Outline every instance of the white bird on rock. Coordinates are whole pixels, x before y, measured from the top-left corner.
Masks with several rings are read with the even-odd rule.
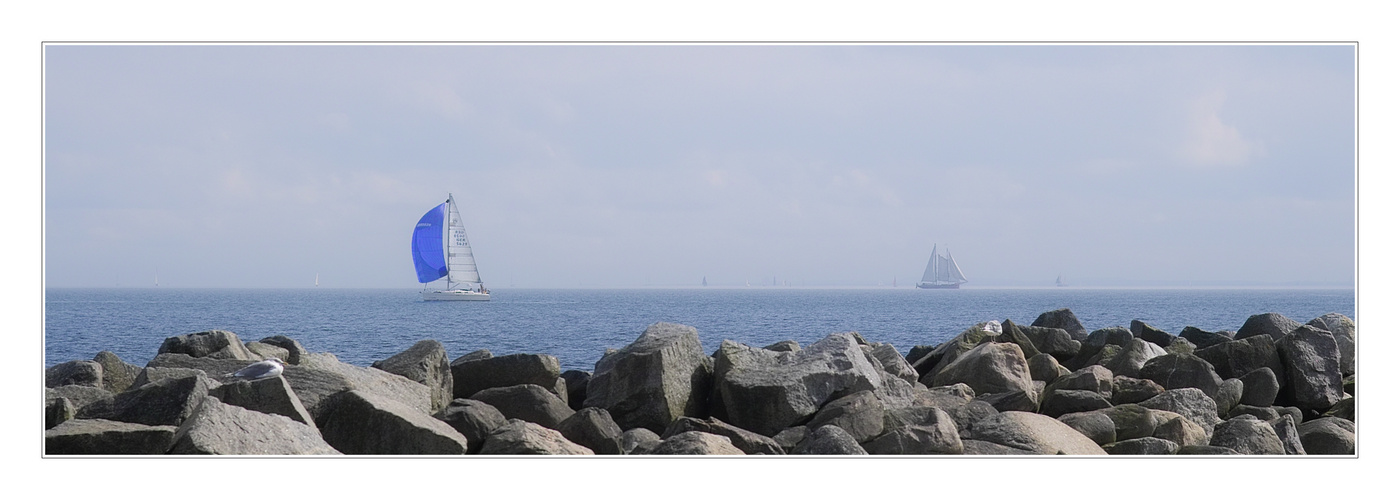
[[[283,372],[284,366],[281,360],[277,358],[270,358],[266,360],[251,364],[227,376],[245,380],[254,380],[271,377],[278,376]]]

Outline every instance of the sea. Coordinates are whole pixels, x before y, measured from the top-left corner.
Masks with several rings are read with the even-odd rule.
[[[1068,307],[1088,330],[1127,325],[1136,319],[1175,335],[1188,325],[1210,331],[1237,330],[1252,315],[1275,311],[1302,323],[1332,311],[1356,319],[1354,289],[983,289],[933,290],[882,288],[825,289],[809,288],[713,288],[673,289],[494,289],[490,302],[423,302],[415,289],[46,289],[43,341],[45,367],[72,360],[88,360],[102,350],[112,351],[128,363],[141,366],[151,360],[167,337],[217,329],[235,332],[245,343],[279,334],[295,339],[308,351],[333,353],[343,362],[365,366],[403,351],[427,338],[443,343],[450,359],[484,348],[495,354],[536,353],[555,355],[563,368],[590,371],[606,350],[623,348],[655,322],[670,322],[696,327],[705,352],[713,352],[726,339],[759,348],[788,339],[806,345],[832,333],[856,331],[869,341],[889,343],[905,354],[915,345],[938,345],[977,323],[992,320],[1030,324],[1043,312]]]

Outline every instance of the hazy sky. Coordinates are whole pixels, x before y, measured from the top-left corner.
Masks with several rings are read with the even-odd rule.
[[[1354,64],[1353,46],[1061,45],[569,45],[191,46],[49,45],[45,50],[45,277],[48,286],[151,286],[158,275],[162,287],[310,287],[318,273],[322,287],[418,287],[409,253],[410,232],[419,217],[452,193],[459,200],[483,278],[489,287],[667,286],[771,284],[773,280],[806,286],[913,285],[935,245],[950,248],[973,286],[1050,285],[1058,274],[1077,285],[1352,285],[1355,259]]]

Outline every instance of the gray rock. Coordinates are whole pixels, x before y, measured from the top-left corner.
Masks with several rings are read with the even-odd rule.
[[[622,349],[603,356],[595,365],[594,373],[587,386],[587,397],[582,405],[606,408],[622,428],[645,427],[655,432],[661,432],[673,421],[682,416],[702,416],[706,411],[706,398],[709,393],[714,361],[701,350],[698,332],[692,327],[668,323],[657,323],[650,326],[632,343]]]
[[[1174,337],[1172,341],[1165,349],[1169,353],[1191,354],[1196,350],[1197,346],[1191,342],[1184,338],[1178,337]]]
[[[1166,347],[1170,346],[1174,336],[1164,331],[1151,326],[1139,320],[1134,319],[1130,324],[1130,330],[1133,336],[1154,344],[1165,349]]]
[[[1340,368],[1344,376],[1355,374],[1355,324],[1350,318],[1338,313],[1329,313],[1309,321],[1307,324],[1332,333],[1338,345],[1340,360]]]
[[[1220,421],[1218,410],[1214,399],[1208,396],[1201,390],[1194,388],[1170,389],[1159,395],[1139,403],[1143,408],[1162,410],[1179,414],[1204,429],[1208,436]]]
[[[1039,402],[1038,391],[1009,391],[999,393],[983,394],[976,396],[974,400],[987,402],[998,411],[1003,412],[1008,411],[1039,412]]]
[[[109,413],[114,399],[114,394],[103,389],[91,386],[71,385],[66,385],[53,388],[45,388],[45,394],[46,402],[60,398],[68,400],[74,411],[72,418],[97,418],[93,415]]]
[[[355,455],[374,454],[403,454],[458,455],[467,451],[467,439],[446,422],[431,417],[422,410],[373,393],[356,390],[350,390],[336,394],[323,403],[327,410],[316,422],[326,442],[342,453]]]
[[[1336,417],[1322,417],[1296,425],[1301,443],[1307,454],[1312,455],[1356,455],[1355,423]]]
[[[1031,324],[1031,326],[1055,328],[1063,329],[1070,334],[1072,339],[1082,341],[1088,339],[1088,333],[1074,314],[1068,309],[1060,309],[1043,313]]]
[[[1146,408],[1136,404],[1124,404],[1093,412],[1102,414],[1110,418],[1114,425],[1115,440],[1125,440],[1153,436],[1159,426],[1163,421],[1162,416],[1153,409]]]
[[[574,413],[565,402],[543,387],[533,384],[520,384],[515,386],[491,388],[477,392],[470,399],[482,401],[496,408],[508,419],[518,419],[537,424],[550,429],[558,429],[559,424]]]
[[[437,340],[423,340],[416,343],[408,349],[386,359],[373,362],[371,367],[401,376],[424,385],[429,389],[431,413],[445,409],[454,397],[453,385],[454,381],[445,347]]]
[[[1217,405],[1217,409],[1219,416],[1224,417],[1232,409],[1239,404],[1243,394],[1243,382],[1238,379],[1233,378],[1223,381],[1219,388],[1213,397]]]
[[[722,343],[715,361],[715,376],[718,398],[710,402],[713,409],[718,401],[721,411],[715,411],[716,415],[725,415],[726,421],[745,429],[769,436],[804,421],[830,399],[863,390],[884,392],[884,370],[873,365],[849,332],[830,335],[795,353],[781,353],[748,347],[727,340]]]
[[[920,381],[926,385],[937,385],[930,383],[930,378],[965,353],[982,344],[996,341],[1001,334],[1001,324],[996,322],[985,322],[973,326],[965,330],[944,343],[940,344],[922,358],[910,363],[920,377]]]
[[[169,454],[227,455],[339,455],[340,453],[325,442],[315,428],[281,415],[263,413],[224,403],[212,396],[206,396],[193,415],[184,422],[175,433],[174,442],[170,449]]]
[[[1103,446],[1104,450],[1110,455],[1175,455],[1181,445],[1169,440],[1152,437],[1144,437],[1121,441]]]
[[[122,361],[116,354],[109,351],[101,351],[92,359],[102,366],[102,388],[113,393],[120,393],[130,388],[142,368]]]
[[[1038,453],[1022,449],[984,441],[964,438],[962,442],[964,446],[964,450],[963,455],[1038,455]]]
[[[729,438],[732,445],[748,455],[778,455],[785,454],[785,450],[775,439],[742,429],[719,420],[712,417],[704,420],[690,417],[681,417],[671,424],[660,437],[664,440],[681,433],[695,431],[718,435]]]
[[[1098,365],[1090,365],[1074,371],[1067,375],[1061,377],[1046,387],[1047,394],[1056,390],[1084,390],[1093,391],[1105,397],[1111,397],[1114,392],[1113,380],[1115,375],[1105,367]]]
[[[45,404],[45,429],[51,429],[65,422],[75,418],[77,410],[69,399],[62,397],[46,397]]]
[[[245,347],[258,358],[265,359],[275,358],[281,360],[285,363],[290,354],[288,350],[277,346],[256,341],[244,342]]]
[[[169,367],[155,366],[147,366],[140,371],[129,389],[138,388],[150,383],[169,378],[181,378],[199,375],[203,375],[209,377],[208,373],[203,370],[192,368]],[[180,356],[188,358],[186,355],[175,355]],[[243,363],[241,360],[235,363]]]
[[[909,362],[902,357],[892,344],[876,342],[869,345],[869,352],[879,361],[882,368],[888,373],[911,384],[917,383],[919,375]]]
[[[1178,449],[1177,455],[1240,455],[1241,453],[1229,448],[1218,446],[1203,445],[1201,446],[1184,446]]]
[[[76,360],[61,363],[45,369],[45,387],[51,388],[69,385],[79,385],[99,388],[103,388],[103,368],[101,364],[95,361]]]
[[[798,342],[791,340],[783,340],[763,347],[763,349],[778,352],[796,352],[802,348]]]
[[[207,357],[195,357],[182,353],[160,353],[147,364],[144,372],[154,368],[174,368],[199,370],[208,377],[217,381],[233,380],[232,373],[244,368],[257,361],[238,359]],[[155,379],[174,374],[178,376],[188,376],[188,372],[163,372],[159,373],[138,373],[133,385],[138,386],[155,381]]]
[[[1118,326],[1106,328],[1098,329],[1090,333],[1082,343],[1084,347],[1091,347],[1096,348],[1108,345],[1117,345],[1121,347],[1126,347],[1135,337],[1129,329]]]
[[[868,454],[876,455],[897,454],[962,454],[963,447],[957,426],[950,415],[940,408],[932,407],[907,407],[886,411],[884,421],[884,433],[861,445]]]
[[[745,453],[733,445],[728,437],[697,431],[686,431],[662,440],[650,453],[654,455],[744,455]]]
[[[1071,413],[1093,411],[1113,406],[1110,402],[1097,392],[1081,390],[1055,390],[1049,392],[1040,406],[1040,413],[1055,418]]]
[[[1039,352],[1051,355],[1059,362],[1063,363],[1075,357],[1082,348],[1081,342],[1073,339],[1069,333],[1063,329],[1037,326],[1017,325],[1019,331],[1029,339]]]
[[[783,430],[776,434],[772,437],[773,441],[778,444],[785,454],[790,454],[796,446],[810,435],[811,430],[805,426],[795,426]]]
[[[1097,411],[1093,412],[1071,413],[1062,415],[1057,419],[1084,435],[1100,446],[1114,442],[1117,438],[1115,423],[1106,412]]]
[[[560,422],[558,429],[561,435],[570,441],[584,446],[592,450],[594,454],[603,455],[618,455],[622,453],[620,438],[623,432],[605,409],[593,407],[586,407]]]
[[[980,394],[1010,392],[1015,391],[1032,392],[1032,380],[1026,360],[1018,346],[1007,343],[985,343],[972,348],[947,365],[942,370],[925,377],[921,382],[930,387],[964,383]]]
[[[623,432],[619,439],[622,453],[626,455],[641,455],[649,453],[654,448],[661,443],[661,438],[656,433],[644,428],[640,428],[629,429]]]
[[[1151,437],[1169,440],[1181,446],[1200,445],[1207,445],[1210,437],[1204,429],[1184,417],[1174,413],[1160,410],[1152,410],[1158,419],[1158,424]]]
[[[1268,421],[1277,420],[1280,416],[1279,412],[1270,407],[1264,407],[1248,405],[1237,405],[1228,412],[1224,418],[1228,419],[1241,415],[1251,415],[1260,420]]]
[[[1192,326],[1187,326],[1180,332],[1179,337],[1184,339],[1195,345],[1197,349],[1203,349],[1217,344],[1232,341],[1231,337],[1219,332],[1208,332]]]
[[[1284,371],[1283,390],[1295,405],[1305,409],[1325,410],[1332,407],[1344,397],[1339,352],[1334,336],[1329,332],[1304,325],[1282,336],[1277,344]]]
[[[567,370],[560,373],[560,378],[565,381],[569,407],[576,411],[582,409],[586,395],[588,382],[592,375],[591,372],[576,370]]]
[[[560,366],[556,357],[544,354],[514,354],[503,356],[491,357],[487,351],[484,358],[472,353],[449,363],[453,381],[453,398],[468,398],[481,390],[525,384],[533,384],[553,391],[560,376]]]
[[[1065,454],[1072,455],[1102,455],[1106,453],[1100,446],[1080,432],[1053,418],[1043,415],[1014,411],[1001,413],[983,419],[973,423],[970,428],[970,439],[984,441],[1045,455]]]
[[[218,386],[209,390],[209,394],[224,403],[263,413],[285,416],[299,423],[315,427],[314,419],[305,408],[295,394],[290,385],[282,376],[251,380],[240,380]]]
[[[461,363],[492,358],[493,356],[489,349],[478,349],[480,350],[473,351],[454,359],[450,364],[454,366]]]
[[[325,415],[324,400],[343,392],[353,390],[371,394],[378,398],[389,399],[425,415],[431,414],[432,403],[430,390],[423,384],[381,370],[342,363],[329,353],[310,353],[303,356],[300,365],[286,367],[282,375],[288,382],[310,415],[318,421]]]
[[[1165,388],[1154,381],[1143,379],[1120,376],[1115,376],[1112,380],[1113,391],[1110,402],[1114,405],[1140,402],[1165,392]]]
[[[1139,378],[1153,380],[1168,390],[1182,388],[1196,388],[1201,390],[1206,394],[1214,395],[1222,382],[1211,364],[1194,355],[1173,353],[1153,358],[1147,361],[1139,372]]]
[[[1251,316],[1233,337],[1237,340],[1259,335],[1268,335],[1276,341],[1281,340],[1284,335],[1293,331],[1303,324],[1277,313],[1270,312]]]
[[[1242,384],[1242,390],[1239,403],[1243,405],[1262,406],[1270,406],[1276,401],[1280,388],[1275,369],[1262,367],[1250,371],[1239,377]],[[1269,338],[1266,336],[1260,336],[1256,338]]]
[[[172,353],[185,354],[195,358],[233,359],[252,362],[263,359],[249,351],[233,332],[218,330],[212,330],[166,338],[160,347],[157,353]]]
[[[174,442],[175,426],[161,425],[155,426],[99,419],[79,419],[66,421],[45,431],[44,455],[117,455],[140,454],[164,454]]]
[[[505,424],[500,426],[488,435],[480,452],[483,455],[593,455],[592,451],[586,447],[569,441],[558,431],[518,419],[511,419]]]
[[[872,439],[884,432],[884,419],[886,408],[875,396],[873,391],[865,390],[827,402],[812,418],[806,426],[814,430],[825,425],[835,425],[845,431],[859,443],[863,443]]]
[[[989,403],[982,401],[974,401],[967,404],[949,409],[945,407],[945,410],[953,420],[959,430],[959,434],[965,439],[970,435],[968,431],[974,423],[999,413],[1001,413]]]
[[[210,388],[217,383],[202,374],[188,377],[164,379],[114,396],[110,412],[96,417],[119,421],[151,425],[179,425],[190,416],[208,394]]]
[[[1243,415],[1223,422],[1215,428],[1209,445],[1229,448],[1246,455],[1285,455],[1284,445],[1270,424],[1248,415]]]
[[[1017,325],[1008,318],[1001,323],[1002,333],[996,340],[997,342],[1012,343],[1020,347],[1024,357],[1029,358],[1041,353],[1032,340],[1020,330],[1019,325]]]
[[[947,386],[937,386],[915,391],[915,398],[911,405],[915,406],[934,406],[947,410],[964,405],[974,400],[975,393],[967,384],[960,383]]]
[[[1064,367],[1051,355],[1047,353],[1041,353],[1027,359],[1027,363],[1030,374],[1033,381],[1042,381],[1048,383],[1054,382],[1060,376],[1069,374],[1071,371]]]
[[[286,357],[282,358],[287,365],[298,365],[302,363],[301,358],[307,354],[307,351],[295,340],[285,336],[279,335],[264,338],[257,341],[260,343],[277,347],[287,351]]]
[[[1165,350],[1159,346],[1140,339],[1134,338],[1127,341],[1122,350],[1111,359],[1105,361],[1101,364],[1116,375],[1132,377],[1138,377],[1141,369],[1148,360],[1167,354]]]
[[[1301,442],[1299,434],[1291,415],[1284,415],[1275,419],[1266,421],[1272,426],[1283,445],[1285,453],[1289,455],[1305,455],[1306,451]]]
[[[839,427],[832,425],[825,425],[812,430],[811,434],[794,448],[792,454],[797,455],[868,455],[855,438]]]
[[[447,407],[433,416],[446,423],[461,434],[466,439],[467,445],[466,454],[472,454],[479,453],[486,438],[490,433],[507,422],[506,418],[494,407],[484,402],[470,399],[455,399]]]
[[[1348,396],[1340,401],[1330,409],[1323,413],[1322,416],[1335,417],[1341,418],[1355,422],[1355,398]]]
[[[1260,368],[1269,368],[1276,377],[1284,373],[1274,339],[1268,335],[1257,335],[1242,339],[1219,343],[1205,348],[1198,349],[1193,354],[1210,363],[1221,378],[1242,378],[1245,374]]]

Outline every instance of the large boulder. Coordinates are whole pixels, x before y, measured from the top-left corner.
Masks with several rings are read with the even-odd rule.
[[[1286,454],[1291,455],[1306,455],[1305,447],[1301,444],[1301,439],[1294,421],[1291,415],[1284,415],[1277,418],[1273,419],[1267,421],[1274,429],[1282,443]]]
[[[323,403],[325,410],[316,422],[326,442],[342,453],[355,455],[386,454],[460,455],[467,451],[467,439],[445,422],[432,417],[420,408],[415,408],[375,393],[348,389],[333,396]]]
[[[1329,332],[1310,326],[1303,325],[1284,335],[1277,342],[1284,373],[1283,391],[1297,407],[1308,409],[1325,410],[1332,407],[1344,397],[1340,364],[1340,354],[1334,336]]]
[[[1235,335],[1234,339],[1238,340],[1258,335],[1268,335],[1276,341],[1281,340],[1283,336],[1297,329],[1302,324],[1278,313],[1272,312],[1254,315],[1248,318]]]
[[[1215,428],[1209,445],[1230,448],[1242,454],[1251,455],[1281,455],[1285,454],[1284,444],[1270,424],[1249,415],[1241,415],[1221,423]]]
[[[103,368],[101,364],[95,361],[77,360],[61,363],[45,369],[45,387],[51,388],[69,385],[76,385],[103,388]]]
[[[1155,344],[1136,338],[1127,340],[1120,352],[1108,360],[1104,360],[1101,364],[1117,375],[1132,377],[1138,377],[1141,369],[1150,359],[1167,354],[1163,348]]]
[[[883,433],[861,445],[871,455],[883,454],[962,454],[963,446],[956,423],[948,413],[938,407],[924,407],[915,406],[886,410],[884,417]]]
[[[1088,437],[1058,420],[1047,416],[1032,413],[1012,411],[996,414],[973,423],[968,430],[968,439],[988,442],[1008,447],[1045,455],[1067,454],[1072,455],[1101,455],[1106,454],[1100,446]]]
[[[1355,324],[1351,319],[1344,315],[1337,313],[1329,313],[1309,321],[1307,325],[1328,331],[1332,333],[1338,345],[1340,357],[1340,368],[1344,376],[1355,374]]]
[[[932,375],[941,371],[948,365],[970,350],[984,343],[994,342],[1002,335],[1002,328],[1001,323],[990,321],[975,325],[965,330],[944,343],[940,344],[921,358],[911,363],[925,385],[929,385],[928,381]]]
[[[1033,391],[1033,383],[1026,359],[1017,345],[1010,343],[983,343],[969,350],[937,372],[925,377],[922,381],[926,386],[938,386],[965,383],[978,394],[1011,392],[1016,391],[1029,393]]]
[[[1082,343],[1074,339],[1065,329],[1047,327],[1023,325],[1017,325],[1017,329],[1033,343],[1039,352],[1051,355],[1060,363],[1064,363],[1076,356],[1082,347]]]
[[[1199,389],[1193,388],[1169,389],[1161,394],[1136,404],[1145,408],[1168,411],[1181,415],[1205,430],[1208,436],[1220,421],[1218,408],[1214,399]]]
[[[1322,417],[1297,425],[1300,442],[1308,455],[1352,455],[1356,453],[1355,423],[1336,417]]]
[[[274,346],[282,349],[287,352],[286,357],[281,359],[288,365],[297,365],[301,364],[301,358],[307,354],[307,352],[298,341],[282,335],[278,335],[261,339],[257,342],[264,344]]]
[[[142,368],[122,361],[116,354],[109,351],[101,351],[92,360],[102,366],[102,387],[113,393],[120,393],[130,388]]]
[[[1088,332],[1073,313],[1068,309],[1059,309],[1057,310],[1045,312],[1038,316],[1031,326],[1041,327],[1058,328],[1063,330],[1070,334],[1071,338],[1075,340],[1082,341],[1088,339]]]
[[[1147,360],[1139,372],[1139,378],[1149,379],[1159,384],[1168,390],[1172,389],[1192,387],[1197,388],[1210,395],[1215,394],[1223,381],[1218,375],[1211,364],[1200,358],[1190,354],[1170,353]]]
[[[429,389],[431,411],[436,412],[446,408],[453,398],[453,378],[445,347],[437,340],[423,340],[416,343],[408,349],[386,359],[373,362],[371,367],[401,376],[424,385]]]
[[[224,403],[212,396],[206,396],[193,415],[184,422],[175,433],[174,442],[169,453],[175,454],[228,455],[337,455],[342,454],[325,442],[315,428],[281,415],[263,413]]]
[[[731,425],[712,417],[704,420],[690,417],[681,417],[671,424],[660,437],[666,439],[685,432],[697,431],[728,437],[733,445],[747,455],[780,455],[785,453],[783,448],[772,438]]]
[[[553,391],[560,376],[560,364],[556,357],[544,354],[515,354],[491,357],[489,351],[485,352],[485,357],[475,356],[483,350],[451,361],[450,366],[453,382],[453,398],[468,398],[477,392],[491,388],[512,386],[522,384],[533,384]]]
[[[797,352],[776,352],[753,348],[726,340],[720,345],[715,362],[716,400],[721,411],[715,411],[733,425],[768,436],[804,421],[830,399],[865,390],[875,391],[878,398],[886,392],[884,370],[874,364],[850,332],[830,335]]]
[[[1136,337],[1159,346],[1165,349],[1171,344],[1173,337],[1170,333],[1163,331],[1137,319],[1133,319],[1130,324],[1130,332]]]
[[[825,425],[834,425],[841,428],[860,443],[868,441],[884,432],[884,420],[886,408],[871,390],[865,390],[830,401],[821,407],[806,425],[813,430]]]
[[[1153,381],[1144,379],[1120,376],[1114,376],[1112,380],[1112,395],[1109,401],[1114,405],[1140,402],[1165,392],[1165,388]]]
[[[299,423],[315,427],[314,419],[305,408],[295,394],[290,385],[284,378],[279,376],[252,380],[239,380],[224,384],[209,390],[210,395],[218,398],[221,402],[241,407],[250,410],[269,414],[286,416]]]
[[[1049,392],[1041,403],[1039,413],[1055,418],[1071,413],[1085,412],[1097,410],[1114,406],[1098,392],[1081,390],[1055,390]]]
[[[1105,397],[1112,397],[1114,390],[1114,374],[1108,369],[1100,365],[1089,365],[1059,378],[1045,388],[1046,394],[1058,390],[1085,390],[1095,392]]]
[[[1243,405],[1260,406],[1270,406],[1276,401],[1280,388],[1277,378],[1277,372],[1270,368],[1262,367],[1250,371],[1239,377],[1242,384],[1242,390],[1239,403]],[[1268,338],[1263,335],[1255,338]]]
[[[275,358],[281,360],[285,364],[290,355],[287,349],[273,345],[256,341],[244,342],[245,347],[252,353],[263,360]]]
[[[1269,368],[1277,378],[1284,373],[1274,338],[1268,335],[1257,335],[1241,339],[1224,342],[1196,350],[1193,354],[1210,363],[1215,369],[1218,375],[1223,378],[1242,378],[1245,374],[1260,368]]]
[[[149,425],[179,425],[193,413],[208,394],[210,389],[218,383],[201,374],[191,376],[166,379],[118,394],[114,397],[109,411],[95,417]]]
[[[177,427],[168,425],[149,425],[100,419],[79,419],[67,421],[45,431],[44,455],[116,455],[139,454],[165,454],[172,444]]]
[[[319,421],[326,413],[324,404],[327,399],[343,392],[352,390],[373,395],[379,398],[391,400],[426,415],[432,413],[432,399],[430,391],[425,385],[381,370],[342,363],[329,353],[309,353],[303,357],[301,365],[286,367],[282,375],[287,381],[312,417]]]
[[[557,428],[560,434],[570,441],[585,446],[598,455],[621,455],[621,447],[620,438],[622,431],[605,409],[594,407],[585,407],[562,421]]]
[[[1103,449],[1110,455],[1175,455],[1181,445],[1166,439],[1151,437],[1143,437],[1126,440],[1104,445]]]
[[[867,346],[869,353],[879,361],[885,371],[898,378],[904,380],[912,385],[918,381],[919,375],[909,362],[902,356],[892,344],[876,342]]]
[[[46,403],[58,399],[63,399],[69,402],[73,409],[72,418],[98,418],[93,415],[109,413],[115,394],[97,387],[76,385],[66,385],[53,388],[45,388],[45,395]]]
[[[588,383],[592,376],[591,372],[579,370],[567,370],[560,373],[560,378],[565,382],[565,386],[568,397],[568,404],[571,409],[578,410],[582,409],[586,396]]]
[[[263,359],[249,351],[232,331],[212,330],[166,338],[158,349],[158,353],[173,353],[184,354],[197,358],[231,359],[247,361],[258,361]]]
[[[640,428],[629,429],[623,432],[619,439],[622,454],[629,455],[641,455],[646,454],[660,444],[661,440],[658,434],[647,429],[638,427]]]
[[[1069,374],[1071,372],[1059,363],[1052,355],[1045,353],[1041,353],[1027,359],[1027,363],[1030,374],[1033,381],[1040,381],[1048,384],[1053,382],[1061,376]]]
[[[862,448],[857,440],[841,428],[834,425],[825,425],[812,430],[811,434],[794,448],[792,454],[797,455],[867,455],[868,453]]]
[[[508,419],[518,419],[537,424],[552,429],[558,429],[559,424],[574,413],[563,400],[543,387],[532,384],[521,384],[513,386],[493,388],[479,391],[469,399],[482,401],[496,408]]]
[[[1222,332],[1210,332],[1191,326],[1187,326],[1179,333],[1179,337],[1195,345],[1197,349],[1201,349],[1225,342],[1233,341],[1232,337]]]
[[[1020,327],[1009,319],[1005,319],[1001,324],[1002,334],[996,338],[996,342],[1014,343],[1020,347],[1024,357],[1029,358],[1042,353],[1031,339],[1021,331]]]
[[[1100,446],[1117,441],[1116,424],[1106,411],[1093,411],[1092,412],[1070,413],[1062,415],[1057,419],[1089,438]]]
[[[734,446],[728,437],[697,431],[687,431],[676,434],[664,439],[651,450],[649,454],[660,455],[745,455],[743,451]]]
[[[697,330],[689,326],[667,323],[657,323],[650,326],[633,342],[622,349],[608,353],[596,362],[592,377],[588,381],[586,398],[582,405],[607,409],[619,426],[626,428],[645,427],[657,433],[663,432],[670,423],[681,416],[703,416],[706,412],[714,361],[702,350]]]
[[[507,423],[507,419],[494,407],[482,401],[467,399],[454,399],[448,407],[433,415],[436,418],[443,421],[461,434],[467,441],[467,454],[474,454],[479,452],[487,436],[497,428]]]
[[[133,387],[139,387],[163,378],[188,376],[191,370],[196,370],[215,380],[233,380],[232,374],[254,362],[249,360],[203,357],[195,357],[181,353],[162,353],[155,356],[137,376],[133,382]]]
[[[556,430],[546,428],[536,424],[517,419],[509,419],[507,423],[498,427],[488,435],[480,452],[483,455],[594,455],[591,450],[581,445],[571,442]]]
[[[75,418],[77,411],[71,401],[63,397],[52,397],[46,395],[45,404],[45,429],[51,429],[62,423]],[[53,389],[45,389],[50,391]]]

